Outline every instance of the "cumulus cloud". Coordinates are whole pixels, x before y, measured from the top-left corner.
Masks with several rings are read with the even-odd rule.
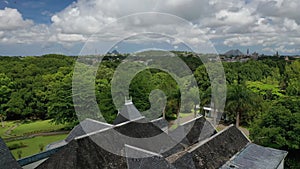
[[[16,9],[8,8],[7,7],[2,10],[0,10],[0,30],[13,30],[21,28],[28,27],[33,25],[33,21],[29,20],[24,20],[21,15]]]
[[[299,11],[300,5],[300,1],[298,0],[264,0],[260,2],[257,7],[257,12],[258,12],[265,16],[281,17],[293,19],[299,24],[300,22],[300,15]]]
[[[297,52],[295,46],[300,45],[300,14],[297,9],[300,9],[300,1],[296,0],[253,0],[249,1],[241,0],[167,0],[163,1],[155,0],[112,0],[108,1],[102,0],[77,0],[61,11],[51,15],[52,24],[48,25],[35,24],[30,20],[23,19],[22,15],[15,9],[7,8],[0,10],[0,42],[13,43],[54,42],[69,45],[73,43],[84,42],[92,35],[104,29],[106,25],[113,23],[119,23],[107,32],[102,32],[97,38],[108,40],[115,40],[122,36],[124,37],[133,35],[137,32],[159,32],[179,38],[171,42],[174,46],[179,43],[178,39],[188,42],[192,44],[203,44],[208,43],[206,39],[199,35],[205,35],[213,40],[221,43],[226,46],[263,46],[263,51],[270,52],[276,50],[288,53],[292,53]],[[136,16],[126,20],[123,16],[135,14],[139,12],[160,12],[178,16],[189,21],[192,28],[187,31],[186,27],[177,24],[161,16],[149,18]],[[138,41],[142,42],[149,39],[133,38],[132,42],[136,43]]]

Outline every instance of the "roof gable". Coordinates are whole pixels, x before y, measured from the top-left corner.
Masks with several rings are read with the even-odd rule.
[[[126,121],[129,121],[142,117],[142,115],[140,113],[137,109],[132,102],[126,102],[118,113],[117,117],[116,118],[113,123],[114,125],[122,123]]]

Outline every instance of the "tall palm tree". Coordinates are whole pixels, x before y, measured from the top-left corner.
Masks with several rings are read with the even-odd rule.
[[[236,118],[236,126],[238,127],[240,123],[240,117],[250,109],[254,104],[254,98],[255,100],[253,93],[243,85],[239,85],[237,84],[229,87],[228,94],[227,93],[226,108],[227,112],[231,113],[235,113]]]

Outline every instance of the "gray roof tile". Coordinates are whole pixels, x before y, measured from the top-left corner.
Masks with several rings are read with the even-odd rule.
[[[112,127],[112,125],[105,123],[100,122],[92,119],[87,118],[78,125],[74,127],[65,140],[67,142],[69,142],[75,138],[89,133],[104,129],[110,127]]]
[[[2,139],[0,137],[0,168],[3,169],[21,169],[21,167],[20,166],[12,155],[10,151]]]
[[[246,169],[244,168],[251,169],[258,169],[262,168],[267,169],[276,169],[280,164],[285,157],[286,157],[287,153],[286,151],[279,150],[271,148],[264,147],[251,143],[240,152],[231,160],[221,167],[221,169]]]
[[[159,169],[175,169],[171,164],[166,161],[164,157],[159,154],[158,154],[141,149],[128,145],[126,145],[125,148],[126,156],[129,157],[142,157],[140,158],[127,158],[127,163],[128,169],[154,169],[152,168]]]
[[[200,142],[193,146],[193,148],[189,150],[180,157],[173,162],[172,163],[175,167],[180,168],[184,167],[187,169],[192,169],[195,167],[198,169],[213,169],[221,167],[224,164],[234,155],[245,147],[249,142],[249,141],[241,131],[235,127],[231,126],[208,139],[202,142]],[[186,158],[192,158],[195,166],[186,166]]]

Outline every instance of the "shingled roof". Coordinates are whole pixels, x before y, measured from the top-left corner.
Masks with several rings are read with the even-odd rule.
[[[221,169],[257,169],[261,168],[268,169],[276,169],[280,165],[287,154],[287,152],[285,151],[275,149],[261,146],[251,143],[236,155],[235,154],[234,158],[221,167]]]
[[[100,122],[92,119],[87,118],[78,125],[73,128],[65,140],[67,142],[69,142],[75,138],[86,134],[89,133],[101,130],[107,128],[112,127],[113,126],[107,123]]]
[[[107,148],[109,149],[121,153],[125,150],[125,144],[126,144],[159,154],[162,154],[162,156],[167,156],[171,154],[175,153],[184,149],[184,147],[179,145],[166,134],[152,123],[145,123],[145,119],[142,117],[134,121],[130,121],[114,126],[116,127],[105,129],[79,137],[73,140],[60,151],[51,157],[43,163],[38,168],[44,169],[61,168],[76,168],[80,167],[85,168],[127,168],[124,166],[127,166],[125,158],[112,153],[102,148],[97,144],[103,144],[107,146],[112,146]],[[147,138],[155,136],[161,134],[160,139],[155,139],[150,141],[144,140],[146,141],[134,140],[125,140],[120,138],[120,133],[127,136],[135,138]],[[170,145],[176,145],[173,147],[167,147]],[[78,159],[84,159],[79,162]],[[72,162],[68,162],[71,160]],[[66,167],[62,166],[66,165]]]
[[[200,142],[184,153],[181,153],[177,158],[169,160],[174,166],[178,168],[193,169],[195,168],[200,169],[213,169],[221,167],[225,163],[230,160],[231,157],[240,151],[250,142],[240,130],[233,126],[232,126],[218,133],[210,138]],[[190,159],[189,163],[186,161]]]
[[[170,169],[213,169],[217,168],[226,169],[231,169],[234,167],[239,169],[246,168],[263,168],[272,169],[281,164],[287,153],[288,152],[263,147],[251,143],[247,138],[239,129],[232,125],[216,134],[215,128],[203,117],[198,117],[179,126],[172,134],[186,132],[188,133],[184,140],[179,143],[151,122],[148,123],[144,117],[140,117],[134,120],[129,121],[75,138],[58,152],[41,164],[37,169],[51,169],[55,168],[74,169],[82,169],[118,168],[141,169],[147,168]],[[160,135],[159,139],[149,140],[148,139],[156,136]],[[125,139],[126,137],[138,139]],[[169,148],[170,144],[174,147]],[[128,156],[124,157],[125,153]],[[103,145],[106,146],[104,150]]]
[[[178,126],[175,130],[170,132],[170,135],[174,137],[179,137],[183,138],[185,134],[185,138],[181,141],[181,143],[187,145],[185,146],[190,146],[198,142],[208,138],[217,133],[216,129],[215,128],[210,122],[206,120],[204,116],[199,116]]]
[[[162,131],[167,132],[168,130],[169,124],[167,120],[163,118],[159,118],[151,121],[155,126],[159,127]]]
[[[127,158],[127,162],[128,169],[172,169],[177,169],[167,162],[164,157],[159,154],[154,153],[149,151],[128,145],[125,145],[125,149],[126,155],[128,157],[137,157],[139,156],[144,158]]]
[[[105,128],[113,127],[110,124],[101,122],[91,119],[88,118],[82,121],[78,125],[74,127],[68,135],[66,139],[56,142],[50,144],[46,146],[46,150],[48,150],[63,146],[65,145],[74,139],[74,138],[85,135],[88,133],[89,133],[101,130]]]
[[[89,137],[85,137],[84,139],[73,140],[60,151],[52,156],[35,169],[89,169],[118,168],[125,168],[127,167],[125,158],[121,156],[116,155],[107,151],[103,149],[99,146]]]
[[[20,166],[12,155],[10,151],[2,139],[0,137],[0,168],[3,169],[21,169],[21,167]]]

